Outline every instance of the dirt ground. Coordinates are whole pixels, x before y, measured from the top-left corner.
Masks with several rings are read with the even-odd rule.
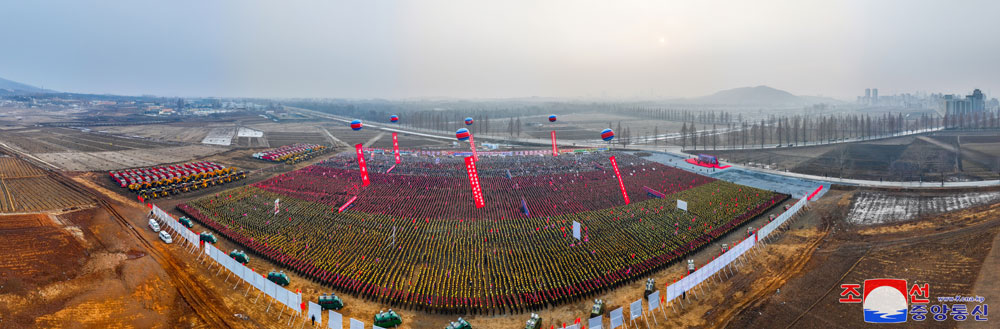
[[[127,327],[168,328],[181,326],[194,320],[190,307],[180,299],[170,284],[166,273],[141,247],[130,239],[102,208],[96,208],[60,215],[0,216],[4,228],[0,232],[0,247],[4,252],[0,293],[0,328]]]
[[[935,296],[971,295],[981,271],[994,270],[982,267],[994,239],[1000,231],[1000,203],[898,224],[859,227],[849,225],[839,220],[824,220],[825,225],[831,225],[830,234],[817,245],[809,262],[802,270],[773,278],[760,278],[758,272],[755,285],[767,284],[775,280],[788,280],[783,284],[758,297],[724,326],[732,328],[830,328],[852,328],[865,326],[860,305],[838,303],[841,283],[862,283],[865,279],[880,278],[897,278],[931,284],[932,305]],[[823,198],[845,204],[849,203],[851,192],[835,191]],[[950,319],[942,322],[926,321],[920,326],[951,328],[958,324]],[[841,218],[842,206],[830,210],[830,219]],[[816,210],[814,216],[824,211]]]

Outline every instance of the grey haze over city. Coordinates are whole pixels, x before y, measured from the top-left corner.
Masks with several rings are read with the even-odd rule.
[[[842,1],[559,1],[55,1],[5,2],[0,5],[0,77],[57,91],[133,95],[251,97],[387,98],[392,99],[438,97],[469,98],[548,97],[573,98],[664,98],[697,97],[736,87],[766,85],[796,94],[852,100],[866,88],[877,87],[883,95],[916,92],[966,93],[976,87],[990,95],[1000,90],[1000,18],[1000,1]]]

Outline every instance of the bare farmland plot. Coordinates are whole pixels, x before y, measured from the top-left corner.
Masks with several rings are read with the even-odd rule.
[[[949,195],[931,196],[899,195],[877,192],[863,192],[856,195],[852,203],[846,220],[850,223],[864,225],[879,224],[911,220],[923,216],[950,212],[976,206],[994,203],[1000,201],[1000,191],[992,192],[977,192],[957,193]]]

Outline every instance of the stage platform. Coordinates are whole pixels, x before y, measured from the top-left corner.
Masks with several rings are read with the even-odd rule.
[[[729,168],[730,166],[731,165],[718,166],[720,165],[707,163],[699,162],[697,158],[690,158],[685,160],[687,162],[694,165],[695,165],[708,168],[723,169]]]

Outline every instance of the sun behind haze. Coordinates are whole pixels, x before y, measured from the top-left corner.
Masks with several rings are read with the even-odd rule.
[[[633,97],[649,98],[698,96],[727,88],[765,84],[797,94],[854,98],[864,87],[885,86],[883,92],[948,89],[971,82],[984,90],[998,90],[1000,39],[997,1],[522,1],[431,1],[100,1],[6,2],[0,5],[0,37],[6,45],[0,53],[0,76],[52,89],[79,92],[183,96],[333,97],[366,98],[458,97],[463,98],[543,96],[604,98]]]

